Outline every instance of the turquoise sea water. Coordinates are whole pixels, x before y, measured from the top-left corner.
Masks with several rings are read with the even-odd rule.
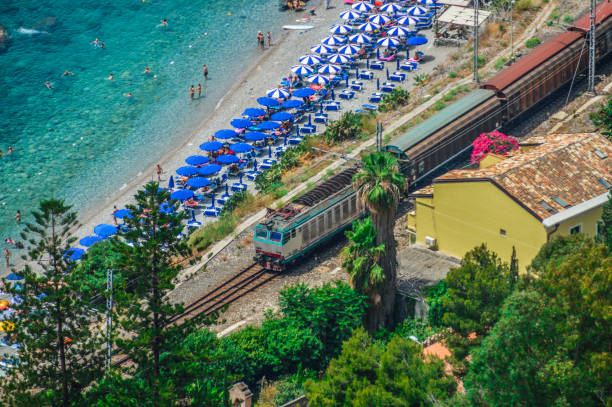
[[[148,0],[82,1],[54,0],[10,0],[0,2],[0,24],[11,34],[8,48],[0,54],[0,149],[4,152],[0,164],[0,237],[17,236],[14,215],[19,208],[25,216],[41,198],[53,196],[64,198],[78,209],[83,209],[110,195],[142,169],[152,171],[157,160],[187,135],[229,89],[235,76],[250,65],[251,57],[258,53],[255,37],[258,30],[276,32],[286,17],[277,10],[278,0],[232,0]],[[202,83],[204,98],[190,102],[188,87]],[[209,81],[205,82],[202,73],[203,63],[209,66]],[[104,50],[89,44],[97,38],[105,43]],[[155,27],[164,17],[168,22],[168,28]],[[135,95],[131,101],[122,95],[130,91]],[[60,76],[67,69],[75,75]],[[147,65],[153,74],[142,73]],[[45,81],[51,82],[52,90],[46,88]],[[7,156],[9,145],[16,150]],[[114,81],[106,80],[111,72],[114,76]]]

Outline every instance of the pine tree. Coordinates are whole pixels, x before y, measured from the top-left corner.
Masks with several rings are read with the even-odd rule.
[[[22,298],[22,302],[13,306],[16,311],[13,321],[15,325],[14,339],[20,346],[18,355],[8,377],[2,380],[3,404],[16,406],[71,405],[79,400],[81,390],[100,377],[103,366],[102,337],[97,329],[100,315],[91,307],[87,296],[82,295],[79,276],[74,263],[66,254],[75,240],[70,234],[70,230],[77,225],[77,215],[59,199],[41,200],[38,210],[32,212],[35,222],[26,224],[22,234],[28,253],[24,258],[29,264],[19,273],[25,280],[17,286],[4,281],[9,292]]]
[[[186,244],[177,238],[183,228],[182,222],[183,215],[173,213],[171,209],[178,202],[169,200],[169,195],[165,190],[160,190],[157,183],[151,182],[135,195],[136,205],[127,205],[133,217],[124,218],[128,226],[127,231],[118,234],[134,247],[126,247],[127,252],[120,263],[119,268],[124,278],[123,286],[115,288],[118,318],[121,333],[117,341],[122,353],[127,354],[135,364],[136,371],[153,391],[153,405],[159,405],[164,398],[164,387],[170,383],[165,381],[162,376],[163,365],[162,354],[178,346],[177,341],[184,338],[183,327],[169,326],[172,316],[182,313],[182,306],[169,303],[167,294],[174,289],[173,281],[180,270],[180,266],[176,264],[176,258],[186,254]]]

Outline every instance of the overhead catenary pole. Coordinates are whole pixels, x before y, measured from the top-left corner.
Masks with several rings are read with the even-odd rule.
[[[589,35],[589,55],[588,78],[588,88],[587,92],[594,94],[595,92],[594,85],[595,87],[595,78],[596,40],[595,30],[596,18],[596,0],[591,0],[590,20]]]
[[[107,301],[106,330],[107,342],[106,369],[110,370],[111,366],[112,352],[112,335],[111,337],[112,329],[112,319],[113,297],[113,270],[108,268],[107,273],[107,294],[108,292]]]
[[[479,29],[478,22],[478,0],[474,0],[474,28],[473,26],[474,35],[474,81],[478,83],[479,82],[478,69],[478,27]]]

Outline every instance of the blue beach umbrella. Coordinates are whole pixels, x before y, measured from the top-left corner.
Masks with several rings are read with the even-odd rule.
[[[360,34],[356,34],[349,37],[349,41],[354,43],[363,44],[368,43],[372,41],[372,37],[362,33],[358,33]]]
[[[333,49],[326,45],[322,44],[319,44],[312,47],[311,46],[311,51],[320,54],[330,54],[334,52]]]
[[[264,116],[266,113],[263,109],[259,108],[247,108],[243,113],[243,115],[251,117],[257,117]]]
[[[334,25],[330,28],[330,32],[334,34],[341,35],[343,35],[351,32],[352,31],[352,27],[348,25],[341,24],[339,25]]]
[[[76,261],[74,260],[79,260],[84,256],[86,252],[83,249],[79,248],[69,248],[64,254],[64,258],[66,258],[69,260]]]
[[[208,157],[203,156],[199,155],[193,155],[188,157],[185,161],[188,165],[196,166],[205,164],[209,161]]]
[[[278,121],[293,121],[294,117],[294,115],[287,112],[277,112],[271,116],[271,120]]]
[[[381,46],[392,48],[397,47],[400,43],[401,42],[397,39],[392,37],[385,37],[385,38],[378,40],[377,43],[380,47]]]
[[[324,64],[318,69],[318,73],[325,74],[335,74],[339,73],[342,69],[341,67],[336,65],[330,64]]]
[[[169,214],[173,212],[174,212],[175,209],[174,206],[170,206],[167,202],[162,202],[160,206],[160,212],[165,214]]]
[[[353,59],[352,58],[346,55],[338,54],[332,54],[328,59],[328,61],[334,64],[345,64],[351,61]]]
[[[407,36],[411,33],[410,32],[409,30],[403,27],[399,26],[395,26],[393,27],[386,32],[390,36]]]
[[[418,3],[428,6],[429,5],[436,5],[437,3],[437,1],[435,0],[418,0]]]
[[[338,53],[346,55],[354,55],[358,53],[361,48],[358,46],[351,44],[338,48]]]
[[[169,190],[174,188],[174,179],[172,175],[171,175],[169,179],[168,190],[169,188]]]
[[[303,101],[299,100],[288,100],[284,102],[283,101],[282,107],[287,109],[296,108],[301,106],[305,103]]]
[[[334,46],[343,45],[346,41],[346,39],[342,37],[333,35],[323,38],[321,41],[322,44],[330,46]]]
[[[362,24],[358,27],[359,29],[360,30],[366,32],[372,32],[377,30],[380,29],[380,25],[369,22]]]
[[[267,136],[266,134],[259,132],[247,132],[246,134],[245,132],[244,138],[249,141],[257,141],[264,140]]]
[[[358,12],[354,10],[349,10],[344,12],[339,15],[341,19],[346,20],[352,20],[357,19],[361,17],[361,13]]]
[[[230,145],[229,149],[233,151],[236,153],[244,153],[248,152],[252,150],[252,146],[250,144],[244,143],[237,143]]]
[[[327,77],[319,75],[314,75],[306,79],[310,82],[314,84],[324,85],[328,83],[329,83],[329,79]]]
[[[309,65],[313,65],[321,63],[321,58],[315,55],[312,55],[308,54],[299,58],[299,62],[302,64]]]
[[[209,141],[200,145],[200,149],[210,152],[219,150],[223,145],[224,144],[218,141]]]
[[[307,66],[301,65],[298,65],[291,67],[291,71],[296,74],[299,75],[307,75],[313,72],[313,70]]]
[[[5,277],[6,280],[11,281],[18,281],[23,280],[23,277],[20,276],[14,273],[11,273]]]
[[[184,167],[180,167],[175,171],[178,175],[187,177],[192,176],[198,174],[198,170],[196,167],[190,166],[182,166]]]
[[[205,187],[209,185],[210,185],[210,181],[206,178],[202,177],[194,177],[187,180],[186,184],[191,187],[196,189]]]
[[[236,136],[236,131],[235,131],[231,129],[223,129],[216,132],[215,131],[214,137],[217,139],[221,140],[230,139]],[[245,119],[239,119],[242,120],[247,120]]]
[[[133,216],[130,210],[128,209],[119,209],[113,213],[113,216],[119,219],[122,219],[126,217],[129,218],[133,218]]]
[[[278,106],[280,103],[275,99],[268,97],[261,97],[257,99],[257,101],[258,103],[263,106],[270,107]]]
[[[280,124],[274,121],[265,121],[260,123],[259,123],[258,127],[261,129],[266,130],[271,130],[280,127]]]
[[[413,26],[420,22],[419,21],[417,18],[409,16],[405,16],[407,17],[403,17],[397,20],[398,24],[404,26]]]
[[[373,9],[374,6],[370,3],[364,2],[356,2],[352,4],[351,8],[359,12],[368,12]]]
[[[246,119],[232,119],[230,123],[231,126],[239,129],[251,127],[253,124],[250,120]]]
[[[178,189],[180,190],[173,191],[170,196],[170,199],[183,201],[191,198],[194,196],[194,192],[192,190],[186,189]]]
[[[239,158],[237,156],[230,154],[225,154],[225,155],[218,156],[216,161],[221,164],[233,164],[239,162]]]
[[[400,10],[401,8],[398,4],[394,3],[387,3],[380,8],[381,11],[389,13],[394,13]]]
[[[426,8],[418,6],[413,6],[415,7],[411,7],[407,10],[407,14],[411,16],[416,16],[423,15],[428,13],[428,11]]]
[[[222,169],[221,165],[215,164],[209,164],[204,166],[199,169],[199,174],[203,176],[209,176],[218,172]]]
[[[374,14],[368,18],[368,22],[369,21],[373,23],[382,25],[390,21],[390,17],[386,15],[382,14]]]
[[[107,224],[100,224],[94,227],[94,233],[99,236],[103,238],[106,238],[113,235],[117,233],[118,227],[113,225]]]
[[[293,96],[298,97],[308,97],[313,95],[316,93],[313,89],[309,88],[302,88],[293,92]]]
[[[92,236],[87,236],[81,239],[80,238],[79,244],[85,247],[89,247],[96,243],[97,242],[104,240],[102,237],[91,235]]]
[[[416,37],[411,37],[406,40],[406,44],[409,45],[414,45],[412,46],[420,45],[424,44],[428,42],[428,39],[424,37],[418,36],[414,36]]]
[[[290,93],[285,89],[281,88],[275,88],[268,90],[266,93],[268,97],[275,98],[277,99],[280,98],[284,99],[289,97]]]

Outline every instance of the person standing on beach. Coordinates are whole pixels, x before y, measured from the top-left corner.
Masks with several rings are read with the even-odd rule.
[[[118,222],[116,217],[115,214],[117,211],[118,210],[116,205],[114,205],[113,208],[113,212],[112,212],[114,224],[116,227],[118,224]]]
[[[257,35],[257,40],[259,45],[262,50],[264,49],[264,45],[265,39],[263,34],[260,30]]]
[[[204,64],[203,67],[203,73],[205,80],[208,80],[208,68],[206,64]]]
[[[161,182],[161,175],[163,171],[162,166],[161,168],[160,164],[157,164],[156,169],[157,176],[158,178],[158,182]]]
[[[17,212],[15,216],[16,221],[18,225],[20,224],[21,220],[21,214],[20,210],[17,210]]]
[[[198,84],[197,90],[198,92],[198,98],[201,98],[202,88],[201,84]]]
[[[193,101],[195,93],[195,89],[193,85],[192,84],[189,90],[190,92],[190,99],[192,99]]]
[[[4,252],[6,263],[6,267],[9,268],[10,266],[10,256],[11,254],[7,247]]]
[[[267,36],[268,47],[271,47],[271,41],[272,37],[270,31],[267,31],[266,37]]]

